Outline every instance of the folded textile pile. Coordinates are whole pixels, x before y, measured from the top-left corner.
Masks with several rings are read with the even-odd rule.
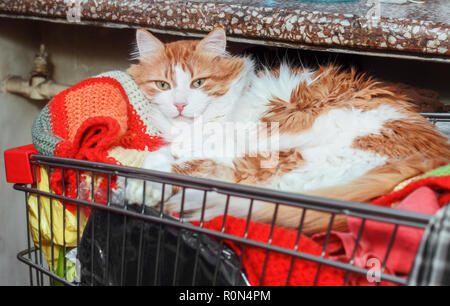
[[[126,72],[112,71],[85,80],[65,90],[54,97],[44,108],[34,122],[32,129],[33,144],[39,153],[43,155],[78,159],[129,166],[140,167],[148,151],[156,150],[163,144],[163,140],[152,126],[150,120],[150,107],[149,102],[133,80]],[[42,244],[42,249],[51,268],[58,260],[60,248],[76,246],[90,215],[89,208],[82,208],[80,212],[76,212],[76,206],[42,196],[38,197],[31,194],[28,199],[29,223],[32,239],[36,245]],[[95,196],[96,203],[106,203],[107,180],[101,175],[92,176],[80,170],[78,187],[77,185],[76,170],[55,168],[52,173],[47,173],[47,169],[40,167],[37,179],[37,188],[42,191],[51,192],[61,195],[63,191],[63,174],[64,176],[64,194],[69,197],[76,198],[78,189],[80,198],[91,201],[90,185],[94,179]],[[77,232],[77,213],[80,218],[79,228]],[[115,187],[114,179],[111,186]]]
[[[381,272],[382,265],[385,264],[385,268],[384,273],[403,277],[407,277],[410,271],[420,243],[421,242],[424,230],[422,229],[404,226],[399,226],[395,235],[393,244],[388,255],[389,244],[393,234],[395,225],[377,221],[367,220],[363,223],[362,218],[348,217],[347,220],[349,232],[332,232],[327,246],[327,250],[330,254],[330,258],[338,261],[349,262],[353,257],[354,265],[361,268],[371,269],[375,274]],[[396,208],[401,210],[412,211],[427,214],[435,214],[439,208],[436,193],[427,187],[420,187],[403,200]],[[374,285],[376,282],[369,282],[367,276],[352,274],[349,280],[349,285]],[[312,237],[314,241],[322,244],[325,234],[317,234]],[[361,226],[363,227],[359,241],[358,236]],[[391,285],[391,283],[385,282],[380,283],[386,285]]]
[[[358,233],[362,222],[361,218],[348,217],[347,222],[349,229],[349,233],[332,232],[327,248],[331,258],[341,261],[348,262],[355,250],[354,265],[363,268],[370,268],[370,263],[378,263],[378,270],[384,262],[389,243],[394,230],[394,225],[370,220],[366,221],[358,245],[356,245]],[[450,202],[450,164],[410,179],[398,185],[392,192],[373,201],[371,204],[392,207],[403,210],[432,215],[436,214],[440,208]],[[424,233],[423,229],[399,226],[386,263],[384,273],[407,277],[411,269]],[[375,283],[369,283],[364,276],[351,275],[350,284],[357,285],[369,285]],[[315,242],[322,242],[325,234],[317,234],[312,237]],[[390,283],[384,282],[387,286]]]
[[[152,126],[150,118],[151,105],[134,81],[127,73],[119,71],[111,71],[82,81],[55,96],[45,107],[34,122],[32,130],[33,143],[40,154],[51,156],[71,158],[130,166],[140,167],[147,152],[156,150],[165,143]],[[65,195],[75,197],[77,188],[75,170],[64,171]],[[61,169],[56,169],[51,175],[51,186],[53,191],[58,194],[62,194],[62,174]],[[101,177],[94,177],[95,186],[105,190],[107,182]],[[80,174],[83,180],[90,179],[88,174]],[[105,199],[96,198],[100,203]]]
[[[45,196],[30,193],[27,200],[28,221],[31,237],[36,246],[40,248],[44,254],[50,269],[54,269],[57,265],[61,251],[72,247],[76,247],[82,235],[89,218],[90,211],[82,208],[78,211],[67,211],[67,204],[55,199],[51,199]],[[40,167],[36,184],[37,189],[44,192],[51,192],[47,170],[43,167]]]

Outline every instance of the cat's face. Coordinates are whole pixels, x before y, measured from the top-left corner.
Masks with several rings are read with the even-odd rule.
[[[141,89],[149,99],[160,111],[169,122],[190,122],[204,114],[206,110],[219,110],[223,107],[221,98],[228,92],[234,80],[238,78],[244,67],[244,59],[229,56],[226,52],[226,37],[223,28],[217,28],[201,40],[183,40],[164,44],[151,34],[143,29],[137,29],[138,64],[132,65],[127,72],[132,76]]]

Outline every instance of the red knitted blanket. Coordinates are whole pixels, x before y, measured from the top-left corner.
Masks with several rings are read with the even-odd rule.
[[[54,156],[72,158],[97,162],[120,164],[120,161],[108,156],[108,149],[117,146],[130,149],[154,151],[165,143],[161,137],[147,134],[145,126],[139,115],[130,102],[121,84],[112,77],[98,77],[85,80],[71,87],[57,95],[50,101],[48,106],[52,133],[60,140],[56,145]],[[64,176],[65,196],[76,197],[77,184],[75,170],[65,169]],[[58,194],[63,194],[62,185],[63,177],[61,169],[55,169],[50,178],[52,190]],[[107,181],[103,180],[99,188],[106,188]],[[75,207],[68,205],[69,211]],[[101,202],[101,198],[94,199]]]
[[[307,259],[297,258],[274,251],[268,251],[263,248],[252,246],[246,246],[230,241],[225,241],[235,252],[240,257],[243,252],[242,264],[251,285],[267,285],[278,286],[283,285],[310,286],[314,285],[325,286],[339,286],[344,285],[345,271],[325,265],[321,265]],[[247,229],[247,221],[243,219],[227,216],[223,225],[224,217],[219,216],[203,224],[203,227],[221,232],[223,226],[223,232],[239,237],[244,237],[248,240],[260,242],[266,244],[270,243],[271,245],[283,248],[289,250],[294,250],[297,240],[298,242],[297,251],[309,255],[320,257],[324,248],[305,235],[301,234],[299,240],[297,230],[284,228],[275,226],[271,234],[271,225],[254,222],[250,222]],[[200,222],[192,222],[197,226]]]

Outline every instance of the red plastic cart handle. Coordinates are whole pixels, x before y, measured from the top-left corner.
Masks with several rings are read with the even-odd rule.
[[[34,176],[30,162],[30,155],[38,153],[33,144],[23,146],[9,149],[4,152],[4,156],[6,177],[7,182],[12,183],[27,184],[31,184],[35,182]]]

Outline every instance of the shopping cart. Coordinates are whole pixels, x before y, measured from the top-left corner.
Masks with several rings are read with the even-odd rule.
[[[43,156],[35,153],[32,146],[8,150],[5,154],[8,182],[15,182],[14,189],[24,192],[27,224],[27,248],[16,255],[19,260],[29,266],[30,285],[234,285],[250,285],[246,264],[247,252],[259,250],[259,268],[256,282],[254,275],[252,285],[266,284],[266,277],[275,253],[290,260],[282,283],[290,285],[297,262],[309,263],[315,273],[307,284],[316,285],[321,284],[321,275],[330,269],[341,272],[342,285],[350,284],[356,275],[376,284],[386,282],[403,285],[407,283],[408,275],[394,275],[386,272],[386,265],[396,240],[396,236],[401,228],[426,228],[431,216],[398,209],[313,197],[261,188],[142,169],[63,158]],[[127,203],[116,203],[110,188],[118,178],[124,179],[126,185],[130,178],[161,183],[162,189],[177,186],[183,194],[190,188],[203,191],[203,208],[209,193],[215,192],[227,195],[227,201],[234,196],[249,199],[249,209],[242,236],[230,234],[224,227],[228,217],[228,204],[224,204],[223,224],[217,229],[208,228],[204,219],[197,222],[183,222],[183,196],[178,219],[165,215],[162,206],[156,209]],[[368,222],[383,222],[392,226],[384,257],[372,266],[361,267],[355,264],[356,249]],[[333,222],[338,215],[345,215],[360,219],[354,250],[346,262],[328,255],[327,248],[331,242]],[[323,237],[320,252],[311,253],[302,249],[305,238],[301,233],[305,214],[311,210],[320,211],[329,215],[329,226]],[[295,233],[295,241],[288,247],[278,245],[271,241],[276,230],[275,221],[278,208],[285,205],[304,209],[298,217],[299,227],[290,231]],[[254,200],[274,203],[274,220],[267,225],[268,233],[266,241],[252,239],[248,234]],[[50,185],[50,174],[60,168],[62,193],[52,192]],[[75,196],[65,194],[65,174],[71,170],[76,180]],[[107,190],[105,197],[100,201],[96,195],[95,177],[101,177]],[[422,114],[435,123],[450,122],[450,114]],[[90,178],[89,196],[80,196],[85,190],[82,183],[88,173]],[[50,188],[44,189],[37,182],[45,183]],[[77,250],[77,256],[71,257],[67,255]],[[62,209],[54,211],[54,205],[60,205]],[[68,213],[74,218],[68,220]]]

